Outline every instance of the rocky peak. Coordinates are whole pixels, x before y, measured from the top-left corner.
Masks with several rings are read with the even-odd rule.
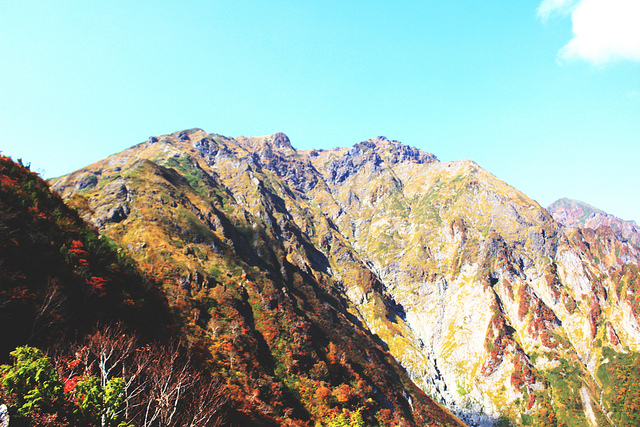
[[[173,133],[171,136],[179,140],[184,142],[196,140],[201,139],[207,136],[207,133],[203,130],[199,128],[193,128]]]
[[[362,143],[378,152],[384,160],[386,162],[391,165],[407,162],[411,162],[421,164],[437,161],[436,156],[430,153],[425,152],[415,147],[408,146],[396,140],[390,140],[384,136],[378,136]]]
[[[350,148],[336,152],[337,156],[333,157],[329,163],[326,174],[333,185],[341,184],[364,167],[369,175],[375,174],[388,167],[403,163],[424,164],[438,161],[433,154],[425,152],[417,148],[405,145],[398,141],[390,140],[384,136],[378,136],[356,144]]]
[[[290,154],[296,151],[291,144],[289,139],[282,131],[274,134],[256,137],[246,137],[242,136],[234,138],[241,145],[246,149],[253,152],[276,152],[281,151],[286,154]]]
[[[277,148],[280,149],[291,149],[293,148],[287,135],[281,132],[279,132],[274,134],[267,137],[265,141],[270,142]]]
[[[387,144],[391,142],[386,136],[381,136],[383,135],[372,138],[372,139],[368,140],[370,141],[377,145],[382,145]],[[398,141],[394,141],[392,142],[396,142]]]
[[[383,160],[377,152],[375,144],[368,140],[355,145],[340,157],[331,161],[328,170],[329,179],[334,185],[342,183],[350,177],[356,174],[363,166],[370,165],[370,173],[374,173],[380,170]]]

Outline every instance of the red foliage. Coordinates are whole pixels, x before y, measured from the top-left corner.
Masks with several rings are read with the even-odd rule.
[[[523,364],[519,355],[514,358],[514,369],[511,375],[511,385],[518,389],[524,384],[524,378],[522,372]]]
[[[540,299],[534,295],[535,307],[533,319],[529,327],[529,331],[533,334],[534,337],[539,337],[543,345],[550,348],[554,348],[558,345],[553,336],[552,331],[558,323],[558,321],[553,311]]]
[[[514,298],[513,289],[511,284],[508,280],[504,279],[503,279],[501,283],[504,288],[509,296],[509,297],[512,301]]]
[[[36,296],[34,292],[25,286],[18,286],[14,288],[1,293],[2,296],[5,301],[22,301],[32,299]]]
[[[77,384],[82,378],[81,376],[74,376],[64,380],[64,393],[70,393],[74,391]]]
[[[28,208],[29,213],[35,217],[36,218],[42,220],[46,220],[48,217],[45,213],[39,210],[37,206],[32,206]]]
[[[551,263],[549,265],[547,273],[545,275],[545,281],[549,289],[553,296],[556,301],[560,298],[559,284],[559,280],[557,274],[557,268],[555,264]]]
[[[8,186],[13,186],[17,184],[18,183],[17,179],[12,179],[5,175],[0,175],[0,184]]]
[[[106,295],[106,291],[105,286],[107,282],[108,281],[104,278],[100,277],[91,277],[91,278],[87,280],[87,284],[92,288],[96,295],[100,296],[101,297],[105,295]]]
[[[78,264],[82,266],[88,266],[89,264],[87,259],[89,255],[87,251],[85,250],[82,242],[78,240],[72,240],[71,245],[68,251],[72,253],[76,256]]]
[[[593,300],[591,309],[589,313],[589,320],[591,328],[591,337],[594,339],[597,333],[598,323],[601,315],[601,310],[597,300]]]
[[[498,367],[501,363],[506,349],[511,341],[509,336],[505,333],[507,329],[505,317],[496,305],[494,308],[496,311],[490,323],[485,340],[485,347],[489,352],[489,356],[481,368],[481,375],[491,375]]]
[[[533,376],[533,372],[530,366],[523,353],[518,352],[514,357],[514,369],[512,373],[510,378],[512,386],[517,389],[521,389],[522,386],[527,385],[527,389],[529,385],[533,384],[534,380]]]
[[[617,335],[613,329],[613,327],[609,326],[608,331],[610,342],[615,346],[619,345],[620,343],[619,339]]]
[[[532,392],[529,396],[527,404],[527,409],[531,409],[535,403],[536,399],[535,395]]]
[[[569,314],[573,314],[574,313],[577,306],[575,301],[572,297],[567,294],[563,294],[563,303]]]
[[[521,290],[519,294],[520,302],[519,300],[518,316],[521,321],[524,318],[528,311],[530,306],[530,296],[529,287],[525,285]]]
[[[79,240],[72,240],[70,248],[70,251],[77,254],[81,253],[83,254],[87,254],[87,253],[84,249],[83,243]]]

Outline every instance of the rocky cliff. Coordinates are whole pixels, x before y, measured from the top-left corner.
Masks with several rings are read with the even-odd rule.
[[[565,229],[537,203],[468,160],[442,163],[433,155],[380,136],[345,149],[297,151],[284,134],[230,138],[194,129],[152,138],[125,151],[57,180],[52,187],[78,207],[88,219],[128,250],[150,272],[181,285],[171,291],[176,305],[186,307],[198,332],[214,338],[228,327],[215,320],[228,290],[233,290],[246,324],[259,331],[273,357],[281,358],[292,377],[277,372],[273,376],[289,382],[330,365],[328,343],[351,338],[333,336],[318,347],[311,334],[295,328],[267,331],[275,307],[289,305],[303,319],[318,311],[345,333],[355,333],[355,324],[392,354],[419,387],[471,425],[634,425],[629,407],[638,404],[638,372],[633,370],[640,344],[640,292],[640,250],[605,227],[595,230]],[[406,383],[385,399],[408,417],[417,396]],[[367,363],[383,363],[384,357],[367,353],[342,362],[371,377]],[[337,387],[335,376],[316,373],[307,378]]]

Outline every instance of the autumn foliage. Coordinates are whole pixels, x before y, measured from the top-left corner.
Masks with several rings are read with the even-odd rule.
[[[155,343],[139,346],[135,337],[126,334],[119,326],[101,328],[80,343],[73,344],[63,353],[58,354],[53,360],[36,348],[23,346],[11,353],[15,363],[0,367],[0,400],[8,404],[12,425],[44,425],[59,427],[70,425],[81,427],[100,426],[124,427],[128,426],[149,427],[190,426],[216,427],[222,425],[225,418],[225,387],[201,369],[190,352],[178,343],[163,345]]]
[[[618,426],[633,426],[640,425],[640,356],[636,353],[619,353],[609,348],[603,348],[603,355],[610,362],[601,365],[597,372],[597,376],[603,384],[603,401],[609,407],[614,409],[611,417]]]
[[[47,183],[27,168],[6,157],[0,157],[0,317],[11,320],[12,327],[3,329],[3,338],[0,342],[0,362],[9,362],[8,355],[15,347],[27,343],[45,348],[88,332],[100,321],[123,321],[133,328],[156,334],[168,321],[166,304],[154,284],[138,272],[131,260],[121,254],[109,239],[101,236],[81,219],[74,210],[67,207],[59,197],[51,192]]]

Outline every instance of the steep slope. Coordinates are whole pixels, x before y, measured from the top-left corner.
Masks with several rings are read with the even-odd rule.
[[[609,421],[602,409],[596,369],[607,358],[600,356],[603,345],[622,350],[618,339],[637,351],[638,343],[637,312],[633,307],[637,282],[638,250],[609,236],[609,247],[599,250],[609,255],[609,264],[583,248],[593,248],[584,235],[564,235],[556,222],[536,203],[468,161],[446,163],[424,162],[424,158],[398,155],[408,148],[380,137],[360,144],[349,150],[323,153],[313,162],[332,185],[332,192],[354,227],[347,230],[360,254],[371,262],[387,291],[403,309],[404,318],[430,362],[401,345],[390,348],[416,380],[423,378],[422,387],[439,396],[460,415],[485,425],[502,416],[526,424],[533,421],[548,426],[556,422],[570,425],[605,424]],[[378,326],[366,299],[358,307],[376,333],[385,334],[384,326]],[[566,371],[572,372],[573,383],[560,385],[558,376]],[[346,179],[335,179],[334,171],[345,167],[350,171]],[[625,274],[632,290],[623,292],[619,274]]]
[[[118,251],[116,245],[105,236],[101,236],[79,218],[76,212],[66,206],[58,195],[51,193],[46,182],[23,166],[2,155],[0,159],[0,320],[3,327],[0,342],[0,363],[8,362],[9,353],[19,345],[27,344],[49,348],[83,337],[100,323],[122,322],[129,331],[136,331],[150,338],[161,335],[170,324],[167,303],[152,283],[143,277],[128,257]]]
[[[279,134],[262,138],[228,138],[194,129],[154,138],[54,182],[53,188],[81,209],[82,214],[131,254],[146,270],[162,282],[171,303],[189,325],[188,335],[205,343],[212,367],[225,378],[230,396],[247,416],[243,423],[294,425],[329,421],[345,410],[348,416],[362,415],[367,425],[423,424],[462,425],[458,420],[419,390],[389,352],[358,320],[328,257],[314,245],[313,237],[327,232],[339,242],[342,256],[358,261],[359,274],[382,287],[330,221],[315,222],[323,214],[296,196],[297,192],[313,190],[315,175],[310,164],[293,149],[285,135]],[[389,304],[382,295],[379,304]]]
[[[624,239],[628,240],[640,247],[640,229],[634,221],[626,221],[605,212],[583,202],[570,199],[564,198],[556,201],[550,205],[547,209],[556,221],[568,227],[583,227],[595,229],[601,226],[605,226],[609,227],[617,234]]]
[[[66,197],[85,201],[87,216],[162,279],[182,285],[166,289],[176,305],[192,315],[194,334],[208,335],[214,349],[231,345],[269,355],[254,369],[261,370],[269,359],[272,367],[256,375],[302,395],[292,413],[300,419],[316,416],[306,396],[326,386],[340,402],[338,385],[343,383],[378,402],[390,402],[396,413],[411,419],[407,401],[416,407],[415,393],[382,349],[388,349],[421,388],[470,424],[567,425],[634,425],[629,409],[638,403],[637,370],[639,344],[640,251],[604,227],[594,231],[564,229],[537,203],[467,160],[441,164],[433,155],[380,137],[343,149],[296,151],[285,135],[227,138],[196,129],[157,137],[57,181],[53,187]],[[215,361],[246,397],[247,386],[235,372],[236,358],[221,350]],[[335,349],[349,348],[351,336],[362,336],[354,348],[367,348],[366,353],[345,351],[336,364]],[[372,390],[391,390],[386,397],[355,384],[357,378],[377,384]],[[276,404],[260,391],[256,400],[281,416]],[[399,389],[397,379],[377,379],[376,373],[395,371],[404,385]],[[307,325],[315,333],[289,327],[296,324]],[[352,409],[365,404],[361,397],[350,402]],[[378,338],[381,347],[367,344]],[[218,322],[216,316],[237,321]],[[256,371],[242,368],[245,376]],[[246,355],[240,363],[251,364]]]
[[[218,375],[209,368],[197,339],[185,340],[181,322],[172,313],[157,283],[142,274],[132,259],[107,236],[100,235],[57,195],[51,192],[48,184],[28,168],[5,157],[0,157],[0,374],[0,424],[13,426],[86,427],[101,425],[130,425],[152,427],[194,426],[217,427],[237,418],[235,409],[226,404],[226,388],[217,379]]]

